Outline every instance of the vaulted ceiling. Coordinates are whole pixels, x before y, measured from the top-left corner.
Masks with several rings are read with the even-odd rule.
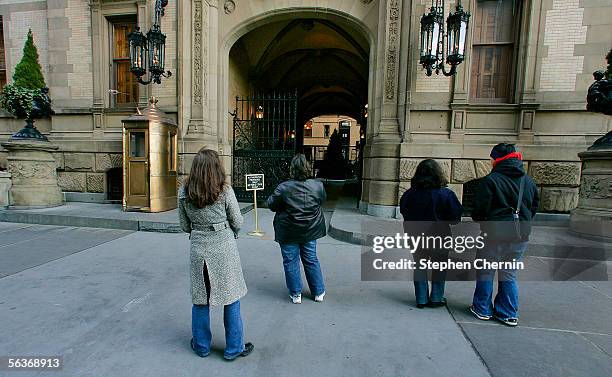
[[[331,114],[343,114],[359,119],[360,113],[367,101],[369,65],[369,46],[367,40],[348,23],[323,19],[296,19],[266,25],[252,31],[241,38],[236,44],[246,51],[249,69],[248,76],[252,90],[260,92],[291,92],[297,89],[299,97],[298,108],[299,121],[303,122],[315,116]]]

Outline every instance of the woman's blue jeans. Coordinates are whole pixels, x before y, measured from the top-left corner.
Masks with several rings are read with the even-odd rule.
[[[428,270],[418,268],[420,264],[420,260],[425,260],[440,261],[448,259],[448,251],[443,251],[433,250],[435,251],[418,252],[413,255],[413,257],[417,265],[413,277],[414,282],[416,303],[419,304],[426,304],[429,302],[441,303],[444,297],[446,275],[446,271],[435,270],[431,271],[431,293],[429,290]]]
[[[243,325],[240,313],[240,301],[238,300],[233,303],[224,307],[224,321],[226,345],[224,356],[227,359],[233,359],[237,357],[244,351],[243,330]],[[210,312],[209,305],[193,305],[192,310],[192,333],[195,349],[198,354],[202,356],[207,356],[210,352],[212,337],[210,329]]]
[[[499,269],[498,272],[498,292],[492,304],[492,297],[496,270],[477,270],[477,277],[476,286],[473,299],[473,307],[480,314],[490,316],[494,314],[503,319],[518,318],[519,296],[517,277],[517,270],[513,269]],[[493,243],[486,245],[484,249],[480,250],[477,254],[476,258],[494,262],[506,262],[514,260],[518,261],[522,260],[525,251],[527,247],[527,242],[516,242],[514,243]]]
[[[323,278],[319,261],[316,252],[316,240],[306,242],[291,244],[280,244],[281,252],[283,259],[283,263],[285,274],[286,284],[291,296],[295,296],[301,294],[302,290],[302,284],[300,272],[300,258],[303,265],[306,278],[311,294],[316,295],[322,294],[325,290]]]

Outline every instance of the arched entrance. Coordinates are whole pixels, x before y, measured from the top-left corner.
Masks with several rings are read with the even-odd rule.
[[[276,106],[274,100],[297,94],[295,131],[292,136],[295,140],[295,151],[304,152],[304,133],[314,118],[325,116],[340,116],[354,120],[353,127],[360,127],[356,134],[365,135],[368,115],[365,110],[373,95],[371,79],[375,64],[372,34],[361,22],[345,14],[321,13],[313,11],[302,10],[298,12],[287,12],[257,19],[240,27],[230,36],[225,44],[228,50],[225,78],[227,95],[220,98],[227,101],[227,112],[232,113],[247,100],[256,99],[250,112],[255,120],[257,113],[257,102],[267,98],[266,116],[273,117]],[[228,144],[233,145],[235,119],[227,118]],[[363,147],[364,137],[348,147],[356,150]],[[328,139],[330,134],[320,136]],[[314,135],[308,135],[308,139],[313,139]],[[256,120],[251,126],[256,128]],[[327,141],[321,140],[326,145]]]

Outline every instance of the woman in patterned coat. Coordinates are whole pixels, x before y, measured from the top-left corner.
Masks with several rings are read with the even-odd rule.
[[[240,311],[240,300],[247,292],[236,241],[243,220],[238,203],[232,188],[226,182],[225,173],[216,151],[202,148],[194,158],[189,177],[179,192],[179,210],[180,224],[183,231],[190,234],[191,247],[190,252],[191,267],[192,323],[192,334],[191,347],[198,356],[205,357],[210,353],[211,339],[209,305],[224,305],[224,320],[226,340],[225,359],[233,360],[240,356],[246,356],[252,352],[253,344],[243,342],[243,327]]]

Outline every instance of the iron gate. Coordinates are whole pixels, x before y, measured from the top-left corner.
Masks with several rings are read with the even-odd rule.
[[[236,107],[233,116],[233,147],[232,184],[238,200],[248,201],[252,200],[252,193],[245,191],[245,174],[265,174],[265,188],[260,198],[265,198],[270,195],[279,183],[288,179],[290,162],[296,151],[297,97],[297,93],[283,94],[255,95],[244,97],[236,97]]]

